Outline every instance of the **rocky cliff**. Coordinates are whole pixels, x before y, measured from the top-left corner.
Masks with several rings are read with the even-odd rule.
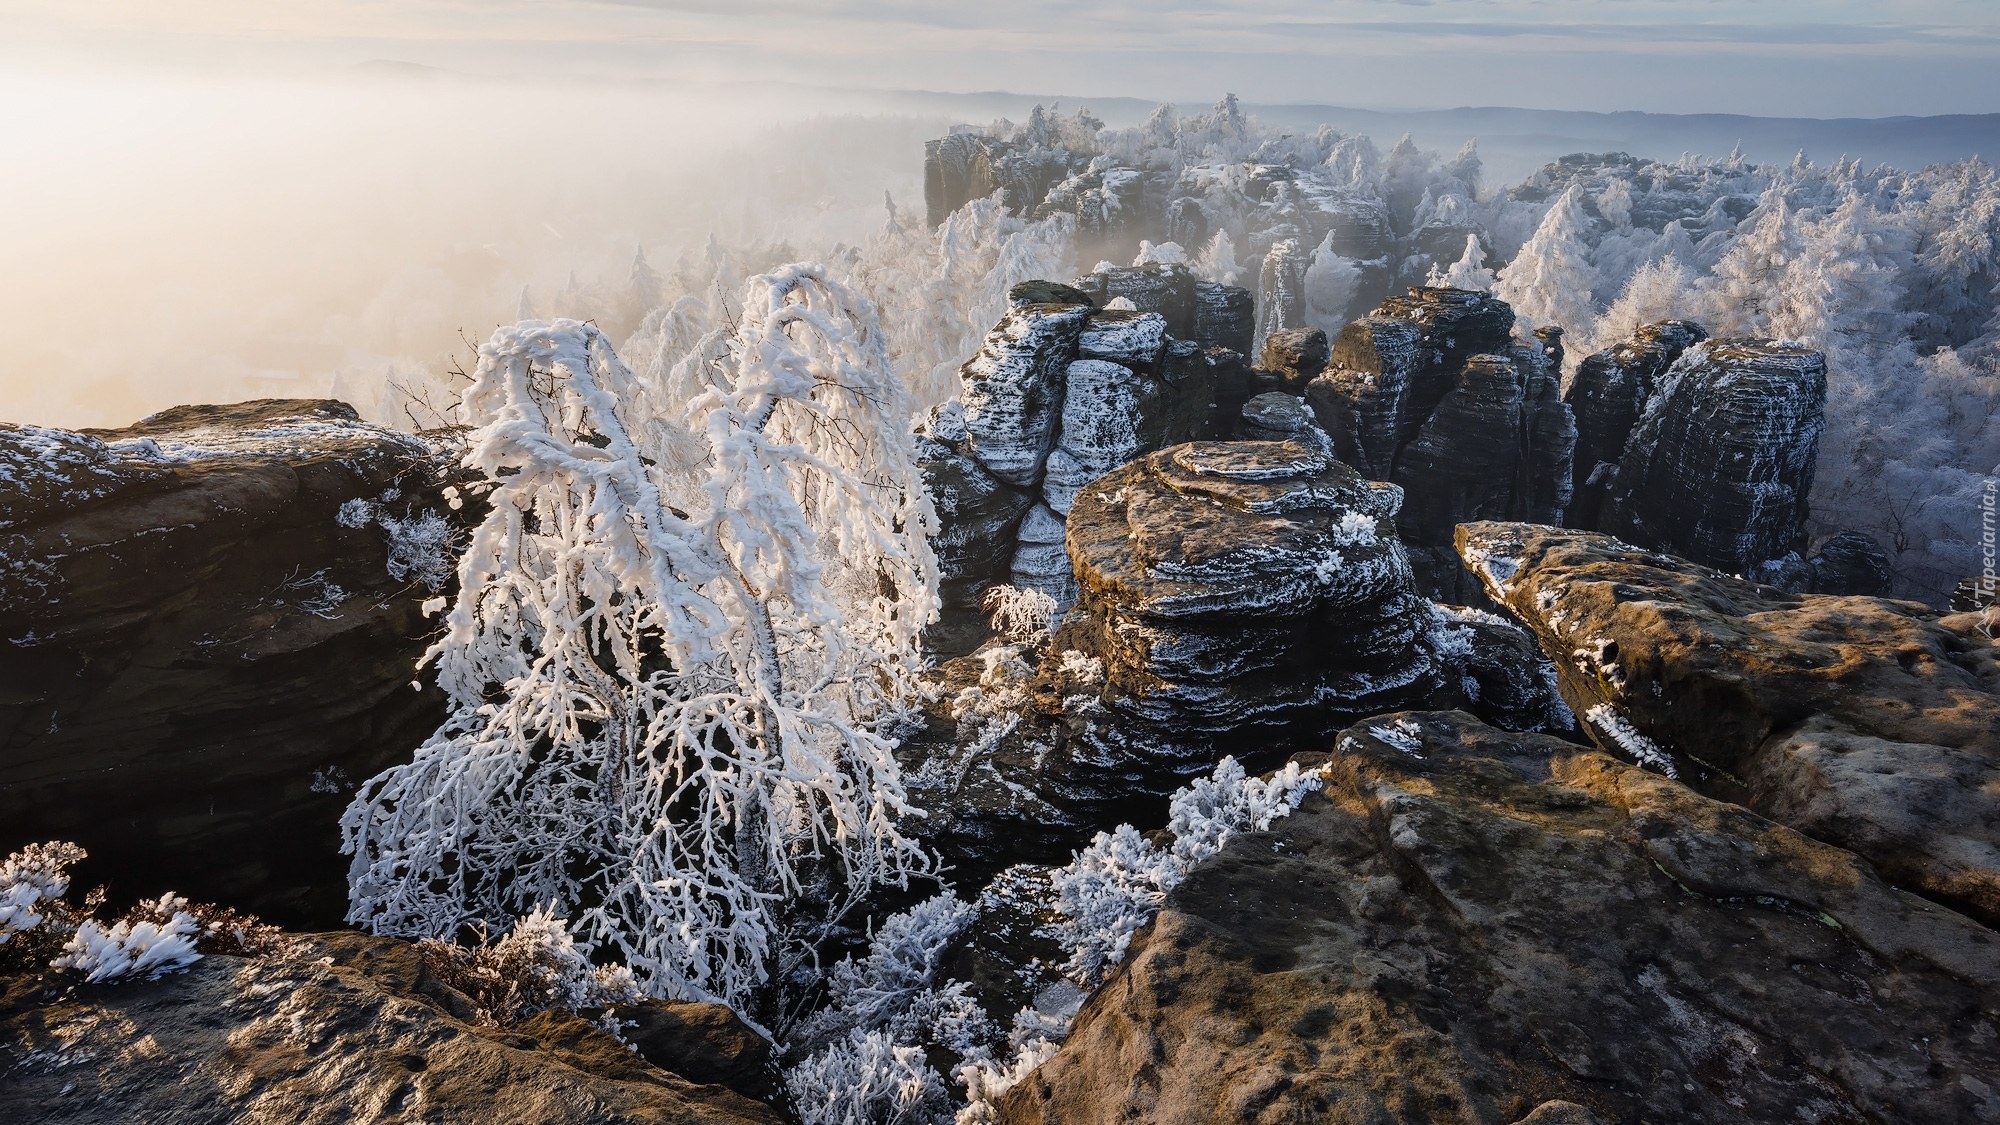
[[[946,605],[961,610],[978,608],[983,590],[1001,583],[1048,593],[1064,609],[1074,600],[1075,586],[1068,560],[1060,555],[1061,525],[1082,485],[1148,451],[1209,435],[1216,414],[1217,379],[1248,335],[1248,293],[1199,281],[1180,265],[1101,269],[1071,285],[1036,280],[1014,287],[1012,307],[961,371],[961,395],[934,410],[918,430],[919,460],[940,514],[939,559]]]
[[[1889,885],[1862,859],[1668,779],[1547,737],[1499,732],[1458,713],[1412,713],[1374,718],[1339,737],[1326,789],[1267,831],[1240,834],[1182,882],[1111,980],[1084,1005],[1060,1051],[1010,1091],[1000,1105],[1001,1122],[1368,1122],[1483,1125],[1560,1122],[1983,1121],[2000,1118],[1999,943],[1979,924]]]
[[[107,882],[121,898],[166,885],[295,924],[336,923],[345,909],[336,820],[355,785],[416,747],[443,719],[441,697],[411,684],[432,627],[419,608],[450,578],[455,514],[444,495],[446,457],[423,441],[362,422],[338,401],[268,401],[171,409],[125,429],[78,433],[0,425],[0,630],[9,642],[0,652],[0,853],[41,839],[72,839],[93,853],[79,878]]]
[[[1560,690],[1599,743],[1723,800],[1739,803],[1808,835],[1856,852],[1896,883],[1992,924],[2000,920],[2000,658],[1979,614],[1940,615],[1918,604],[1873,598],[1790,594],[1599,535],[1524,525],[1481,523],[1459,529],[1459,550],[1496,599],[1532,628],[1559,668]]]

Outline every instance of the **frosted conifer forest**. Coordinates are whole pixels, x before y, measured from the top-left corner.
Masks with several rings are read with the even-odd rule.
[[[328,395],[175,406],[118,429],[0,422],[0,681],[0,1118],[26,1121],[711,1121],[854,1125],[1133,1121],[1577,1123],[2000,1121],[2000,656],[1995,644],[1994,479],[2000,472],[2000,173],[1978,156],[1909,169],[1848,159],[1551,152],[1524,177],[1490,173],[1479,150],[1267,121],[1229,94],[1200,112],[1163,104],[1128,126],[1059,105],[922,138],[863,238],[802,229],[631,250],[628,266],[519,294],[444,362],[342,368]]]

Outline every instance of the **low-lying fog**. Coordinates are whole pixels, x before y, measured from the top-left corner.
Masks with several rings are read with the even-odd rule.
[[[326,395],[343,386],[375,385],[390,368],[442,368],[501,323],[515,320],[524,287],[538,312],[549,316],[572,272],[585,284],[627,276],[637,247],[661,270],[712,234],[732,245],[787,240],[802,247],[862,236],[882,223],[884,191],[921,213],[922,141],[949,127],[948,117],[859,113],[822,97],[742,92],[721,96],[659,86],[528,86],[363,72],[343,81],[193,80],[12,76],[0,87],[0,325],[14,345],[0,373],[0,419],[66,426],[121,425],[174,403]]]

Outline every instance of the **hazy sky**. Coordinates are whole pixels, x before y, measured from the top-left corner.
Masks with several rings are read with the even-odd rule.
[[[678,79],[961,91],[989,90],[1206,101],[1228,88],[1250,101],[1304,101],[1397,108],[1485,105],[1827,117],[2000,111],[2000,1],[1968,0],[1252,0],[1227,5],[1168,0],[974,0],[814,0],[808,4],[690,0],[123,0],[0,0],[8,30],[0,56],[16,65],[56,62],[294,71],[392,59],[488,75]]]

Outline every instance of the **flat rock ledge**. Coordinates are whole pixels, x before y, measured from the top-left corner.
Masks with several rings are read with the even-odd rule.
[[[1559,670],[1559,689],[1584,726],[1604,748],[1868,859],[1888,879],[1992,924],[2000,924],[2000,655],[1980,614],[1940,615],[1921,604],[1869,597],[1796,594],[1721,573],[1603,535],[1522,524],[1470,523],[1458,528],[1458,551],[1494,598],[1530,627]]]

